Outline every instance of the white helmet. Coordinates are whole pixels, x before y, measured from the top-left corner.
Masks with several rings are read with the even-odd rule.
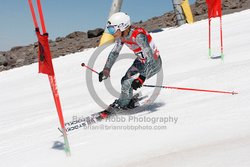
[[[122,12],[119,12],[114,14],[108,19],[107,28],[111,34],[113,34],[119,29],[121,30],[119,31],[124,31],[131,25],[130,18],[127,14]]]

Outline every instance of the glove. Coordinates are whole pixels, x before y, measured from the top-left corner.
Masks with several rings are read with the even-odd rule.
[[[146,78],[144,76],[140,75],[139,77],[132,82],[131,87],[135,90],[136,90],[141,87],[142,87],[143,84]]]
[[[99,73],[99,82],[101,82],[106,79],[110,76],[110,69],[106,68],[104,68],[104,70]]]

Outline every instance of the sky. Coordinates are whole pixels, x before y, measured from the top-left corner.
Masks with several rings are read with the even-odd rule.
[[[106,21],[108,18],[109,11],[113,0],[45,0],[41,0],[47,30],[50,35],[50,39],[54,40],[57,37],[62,37],[74,31],[85,31],[97,28],[104,28]],[[28,45],[36,42],[36,37],[34,31],[34,27],[30,11],[28,4],[28,0],[0,0],[0,51],[6,51],[15,46],[19,46]],[[133,23],[142,20],[144,21],[155,16],[159,16],[173,9],[172,0],[156,0],[152,1],[148,0],[124,0],[121,10],[129,14]],[[195,0],[188,0],[191,4],[195,2]]]

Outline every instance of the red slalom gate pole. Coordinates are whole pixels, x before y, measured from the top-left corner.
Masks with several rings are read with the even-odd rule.
[[[209,35],[208,33],[209,37],[208,36],[209,40],[209,58],[211,58],[211,53],[212,55],[211,51],[212,53],[211,48],[211,18],[208,19],[209,27]]]
[[[31,11],[32,17],[34,24],[35,28],[38,28],[38,25],[37,20],[35,15],[35,11],[33,5],[32,0],[27,1],[29,2],[29,6]]]
[[[42,28],[43,32],[43,33],[47,33],[45,23],[43,14],[42,9],[41,3],[40,0],[37,0],[37,4],[39,15]]]
[[[64,145],[65,143],[64,149],[66,153],[67,157],[71,155],[69,144],[65,127],[64,119],[61,106],[59,95],[56,83],[56,80],[54,75],[53,64],[51,64],[52,68],[53,74],[51,74],[46,71],[40,72],[48,75],[48,77],[53,95],[56,108],[63,134],[64,140]],[[42,7],[40,1],[41,0],[37,0],[37,5],[40,18],[40,22],[42,27],[43,33],[43,34],[47,33],[43,15],[42,11]],[[38,23],[36,17],[34,7],[32,1],[33,0],[28,0],[32,16],[33,21],[34,23],[35,29],[39,29]],[[51,55],[48,43],[45,44],[48,44],[41,47],[45,48],[43,47],[48,47],[48,53],[47,52],[43,52],[48,54],[43,54],[46,56],[46,55],[51,58],[52,57],[47,55]],[[40,39],[38,35],[38,42],[40,43],[39,39]],[[39,34],[40,36],[40,31]]]
[[[156,87],[160,88],[173,89],[181,90],[194,91],[206,92],[215,93],[229,94],[234,95],[239,93],[233,91],[231,92],[227,91],[211,90],[199,89],[191,88],[175,87],[167,86],[163,86],[147,85],[142,85],[145,87]]]
[[[82,63],[81,66],[84,67],[85,67],[95,73],[99,75],[99,73],[90,67],[86,65],[84,64],[86,63]]]
[[[224,56],[223,45],[223,38],[222,25],[222,18],[220,15],[220,35],[221,49],[221,59],[224,60]]]

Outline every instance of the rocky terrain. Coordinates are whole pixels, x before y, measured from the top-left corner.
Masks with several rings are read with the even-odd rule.
[[[50,40],[50,45],[53,58],[66,55],[70,53],[74,53],[77,52],[82,51],[87,48],[94,47],[98,46],[101,36],[97,36],[103,32],[103,30],[99,28],[92,31],[97,37],[90,36],[85,32],[81,32],[79,31],[71,33],[64,37],[59,37],[55,39],[55,41]],[[0,51],[0,71],[8,70],[17,67],[19,67],[37,62],[37,50],[38,46],[37,42],[26,46],[18,46],[11,48],[11,50],[3,52]],[[135,25],[143,27],[149,31],[157,30],[157,29],[169,27],[176,26],[176,20],[174,11],[163,14],[162,16],[154,17],[144,22],[142,21],[135,23]],[[222,0],[223,15],[227,14],[241,11],[250,8],[250,0]],[[197,0],[191,7],[195,21],[198,21],[207,18],[207,8],[205,0]]]

